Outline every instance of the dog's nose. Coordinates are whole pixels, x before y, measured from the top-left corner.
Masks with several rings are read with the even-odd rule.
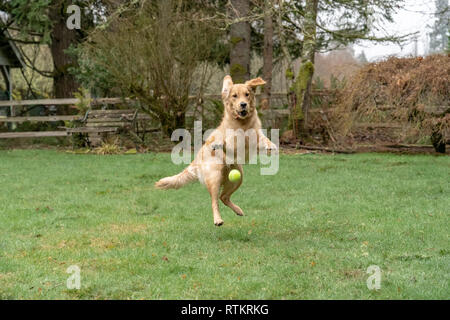
[[[247,103],[245,102],[241,102],[240,105],[242,109],[246,109],[247,105]]]

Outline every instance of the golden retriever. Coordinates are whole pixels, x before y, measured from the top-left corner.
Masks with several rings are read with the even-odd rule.
[[[261,129],[261,122],[258,116],[255,104],[255,93],[257,86],[265,85],[265,81],[260,78],[253,79],[241,84],[233,84],[231,76],[226,76],[223,81],[222,98],[224,106],[224,114],[221,124],[213,131],[199,151],[190,165],[179,174],[156,181],[155,187],[161,189],[177,189],[190,182],[198,180],[205,185],[210,194],[214,221],[215,226],[221,226],[223,222],[219,210],[218,198],[239,216],[243,216],[243,210],[231,201],[231,196],[241,185],[243,178],[242,163],[236,159],[235,155],[239,152],[236,140],[238,135],[244,135],[246,159],[248,159],[249,141],[247,132],[255,132],[257,147],[269,150],[277,150],[277,146],[264,135]],[[241,172],[241,180],[232,183],[228,178],[229,171],[235,168]],[[232,154],[233,159],[230,164],[229,158],[226,162],[227,153]]]

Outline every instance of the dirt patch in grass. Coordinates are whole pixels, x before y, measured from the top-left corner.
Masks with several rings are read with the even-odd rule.
[[[118,225],[120,224],[112,224],[107,227],[107,230],[110,230],[111,233],[116,234],[133,234],[137,233],[142,234],[146,233],[148,230],[148,225],[144,224],[124,224]]]
[[[90,247],[96,248],[107,249],[111,249],[116,247],[121,244],[120,243],[117,239],[112,240],[101,238],[92,238],[90,241]]]
[[[340,271],[340,274],[344,276],[345,278],[350,279],[355,279],[362,278],[365,274],[362,270],[356,269],[352,269],[348,270],[344,270]]]

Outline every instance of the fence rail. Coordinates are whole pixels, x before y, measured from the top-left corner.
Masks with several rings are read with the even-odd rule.
[[[63,105],[74,105],[79,104],[80,100],[76,98],[64,98],[62,99],[47,99],[25,100],[10,100],[0,101],[0,107],[20,106],[41,105],[56,105],[54,106]],[[96,99],[92,99],[91,102],[92,105],[111,104],[115,104],[119,103],[124,102],[124,99],[118,98],[100,98]],[[130,99],[125,99],[125,102],[132,100]]]
[[[10,100],[0,101],[0,107],[8,107],[12,109],[11,114],[15,115],[14,109],[15,107],[39,105],[44,106],[60,106],[75,105],[81,102],[76,98],[63,98],[61,99],[46,99],[24,100]],[[80,120],[84,117],[77,115],[54,115],[52,116],[0,116],[0,123],[20,123],[29,121],[30,122],[43,122],[66,121]],[[90,104],[92,106],[106,105],[110,104],[111,105],[123,103],[129,104],[137,102],[136,99],[112,97],[114,98],[95,98],[91,99]],[[216,99],[217,100],[221,99],[221,95],[213,94],[207,94],[200,97],[204,100]],[[283,98],[287,97],[287,93],[279,92],[272,93],[272,98]],[[192,95],[188,97],[192,101],[200,98],[197,96]],[[255,96],[259,97],[260,93]]]
[[[46,99],[24,100],[10,100],[0,101],[0,107],[20,106],[39,105],[75,105],[81,101],[76,98],[62,98],[60,99]],[[119,98],[116,97],[112,98],[95,98],[91,99],[91,105],[113,104],[124,103],[122,102],[131,103],[135,102],[138,100],[127,98]],[[312,94],[318,96],[322,96],[331,95],[336,92],[333,90],[313,90]],[[201,97],[204,99],[221,99],[221,94],[206,94]],[[287,97],[287,93],[283,92],[273,92],[271,95],[272,98],[278,98]],[[190,95],[189,98],[190,100],[194,100],[200,97],[195,95]],[[256,97],[259,98],[261,94],[257,92]]]
[[[28,138],[47,137],[64,137],[68,136],[68,132],[66,131],[38,131],[34,132],[4,132],[0,133],[0,138]]]
[[[65,116],[37,116],[15,117],[1,117],[0,115],[0,123],[3,122],[12,123],[33,122],[44,122],[65,121],[69,121],[80,120],[84,117],[83,116],[75,115],[69,115]]]

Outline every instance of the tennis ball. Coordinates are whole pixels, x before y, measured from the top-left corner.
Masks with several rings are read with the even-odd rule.
[[[230,171],[228,177],[231,182],[238,182],[241,178],[241,174],[239,170],[235,169],[234,169]]]

